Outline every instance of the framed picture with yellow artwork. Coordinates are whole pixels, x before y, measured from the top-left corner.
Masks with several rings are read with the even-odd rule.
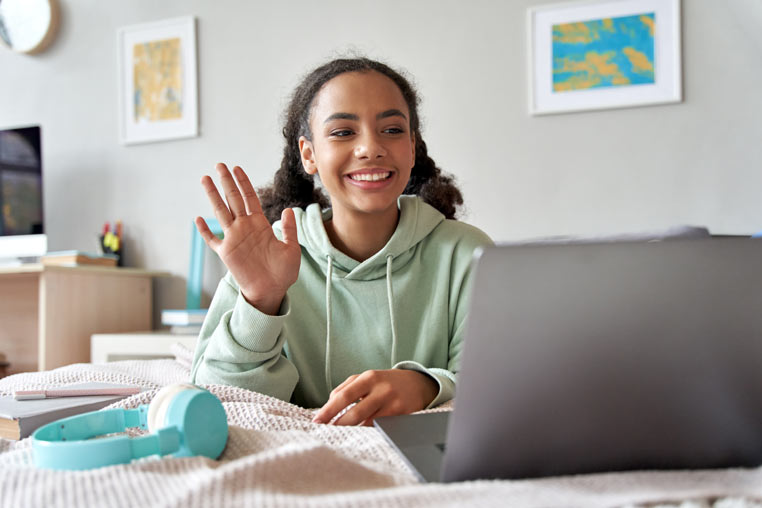
[[[119,131],[121,144],[143,143],[198,136],[197,64],[196,55],[196,33],[194,17],[183,17],[124,27],[118,30],[118,46],[120,127]]]
[[[539,6],[528,9],[528,32],[530,91],[530,114],[534,115],[638,106],[678,102],[682,101],[680,0],[583,0],[581,1]]]

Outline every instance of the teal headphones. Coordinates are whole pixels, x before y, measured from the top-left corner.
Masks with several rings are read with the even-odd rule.
[[[35,466],[42,468],[65,470],[80,470],[125,463],[146,456],[171,454],[176,457],[184,457],[200,455],[215,459],[224,451],[228,436],[227,417],[220,400],[208,391],[191,384],[177,384],[167,386],[160,390],[149,405],[142,405],[135,409],[114,409],[97,411],[65,418],[42,426],[32,434],[32,444]],[[150,430],[151,434],[132,438],[123,435],[96,439],[91,439],[102,435],[123,432],[128,427],[137,427]]]

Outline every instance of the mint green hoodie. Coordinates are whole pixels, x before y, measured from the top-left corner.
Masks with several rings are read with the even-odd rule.
[[[439,391],[430,408],[454,397],[456,376],[459,366],[471,278],[471,261],[475,248],[492,244],[490,238],[477,228],[458,221],[445,219],[441,213],[416,196],[401,196],[398,201],[400,216],[397,228],[384,248],[363,262],[356,261],[332,246],[322,223],[332,217],[331,209],[322,212],[317,204],[294,209],[302,258],[297,282],[289,288],[277,316],[265,315],[247,303],[230,273],[221,280],[200,333],[193,360],[191,382],[203,384],[230,384],[266,394],[307,407],[320,407],[328,400],[330,391],[350,376],[367,370],[398,368],[415,370],[432,376],[439,383]],[[280,221],[273,225],[276,236],[281,239]]]

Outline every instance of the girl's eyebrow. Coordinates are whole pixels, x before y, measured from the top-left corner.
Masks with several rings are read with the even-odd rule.
[[[334,113],[327,117],[324,121],[325,124],[333,120],[341,119],[357,121],[359,120],[359,116],[355,114],[338,112],[339,113]]]
[[[359,116],[355,114],[349,113],[340,112],[329,115],[324,121],[325,124],[333,120],[342,119],[346,120],[359,121]],[[376,119],[378,120],[394,116],[400,116],[406,120],[407,120],[406,115],[397,109],[390,109],[380,113],[376,115]]]
[[[407,119],[406,115],[399,110],[397,109],[390,109],[376,115],[376,119],[378,120],[394,116],[400,116],[406,120],[408,120]]]

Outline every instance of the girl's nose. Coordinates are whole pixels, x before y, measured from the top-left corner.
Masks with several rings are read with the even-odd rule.
[[[384,157],[387,153],[384,147],[374,135],[365,135],[357,138],[358,140],[354,150],[354,155],[359,159],[371,160]]]

